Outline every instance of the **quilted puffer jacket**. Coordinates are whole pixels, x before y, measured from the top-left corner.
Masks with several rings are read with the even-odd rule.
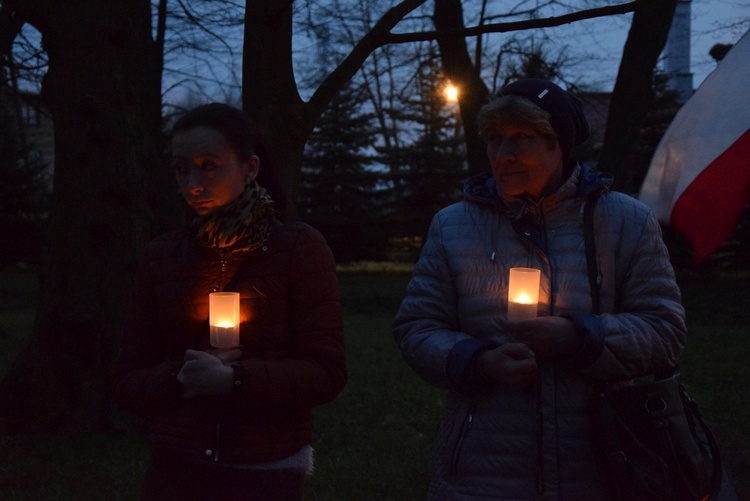
[[[430,486],[430,498],[451,500],[486,499],[522,500],[535,499],[581,500],[608,499],[605,487],[593,458],[587,429],[586,404],[596,381],[623,380],[674,366],[681,352],[686,333],[680,295],[656,219],[641,202],[619,193],[606,191],[597,200],[594,213],[598,268],[601,275],[601,314],[594,316],[587,272],[583,226],[583,210],[587,193],[604,188],[610,181],[581,164],[557,192],[536,202],[519,199],[499,200],[490,174],[471,179],[464,188],[464,200],[437,212],[406,293],[393,324],[394,336],[407,362],[431,384],[448,389],[445,415],[436,440],[435,472]],[[504,390],[486,385],[472,370],[478,353],[506,342],[508,280],[510,267],[533,267],[541,270],[539,315],[569,315],[585,338],[580,352],[569,360],[539,363],[540,378],[533,389]]]
[[[122,348],[114,364],[114,399],[122,408],[150,416],[150,440],[154,454],[170,454],[192,459],[244,464],[272,461],[291,456],[312,441],[312,408],[336,398],[346,382],[341,309],[333,256],[320,233],[303,223],[275,223],[268,244],[250,254],[223,256],[197,245],[184,229],[161,236],[149,244],[135,279],[132,312],[124,329]],[[222,289],[236,273],[231,290],[241,294],[241,318],[240,339],[244,354],[240,366],[235,369],[235,384],[230,395],[183,399],[177,378],[186,349],[209,350],[208,293]]]

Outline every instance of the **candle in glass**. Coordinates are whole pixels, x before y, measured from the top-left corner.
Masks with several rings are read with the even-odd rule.
[[[511,321],[519,321],[532,319],[537,317],[540,278],[540,270],[531,268],[511,268],[509,278],[508,303],[508,319]]]
[[[240,295],[236,292],[215,292],[209,294],[209,310],[210,342],[212,347],[225,349],[239,346],[239,327]]]

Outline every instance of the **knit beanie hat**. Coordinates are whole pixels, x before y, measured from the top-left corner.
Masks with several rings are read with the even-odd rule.
[[[550,114],[550,124],[557,135],[562,152],[563,160],[566,170],[572,170],[571,161],[571,154],[574,147],[583,143],[589,137],[589,125],[583,113],[580,101],[574,96],[553,83],[543,79],[535,78],[517,80],[505,86],[498,93],[498,97],[511,94],[521,96],[529,100],[546,111]]]

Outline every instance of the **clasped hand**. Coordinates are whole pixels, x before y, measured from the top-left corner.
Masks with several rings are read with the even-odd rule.
[[[507,326],[510,339],[523,344],[532,350],[537,358],[544,359],[564,358],[573,356],[581,346],[582,338],[575,325],[572,321],[566,318],[555,316],[545,316],[527,320],[511,323]]]
[[[538,375],[537,361],[572,356],[581,347],[582,337],[571,320],[561,317],[547,316],[508,324],[509,341],[499,347],[482,352],[478,361],[481,371],[488,379],[508,388],[521,389],[534,382]]]
[[[200,351],[188,349],[185,354],[183,365],[177,376],[177,381],[183,386],[183,396],[188,399],[201,395],[217,395],[229,393],[232,384],[233,370],[230,365],[241,359],[241,349]]]

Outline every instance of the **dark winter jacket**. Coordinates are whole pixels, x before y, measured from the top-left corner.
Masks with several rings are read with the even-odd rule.
[[[229,255],[224,263],[219,253],[197,246],[185,230],[169,233],[149,243],[136,277],[132,312],[125,327],[122,348],[114,366],[114,396],[120,407],[150,416],[150,439],[154,453],[170,454],[193,459],[245,464],[278,460],[293,455],[312,440],[312,407],[331,401],[342,389],[346,380],[340,300],[333,257],[321,234],[303,223],[275,223],[268,244],[248,255]],[[177,377],[186,349],[209,350],[208,293],[223,288],[234,274],[238,275],[229,289],[241,293],[241,324],[240,341],[244,348],[243,361],[235,370],[235,383],[230,395],[183,399]]]
[[[467,184],[463,201],[441,210],[433,219],[426,242],[394,324],[394,335],[407,362],[428,381],[449,390],[445,416],[436,441],[436,471],[430,487],[430,498],[451,500],[488,499],[525,500],[529,499],[598,500],[608,498],[592,454],[587,428],[586,405],[595,381],[627,379],[674,365],[685,342],[684,310],[658,224],[650,210],[636,200],[619,193],[605,192],[594,206],[597,264],[601,277],[602,315],[593,315],[583,235],[583,209],[587,194],[606,186],[607,180],[581,165],[557,192],[536,202],[519,199],[498,200],[492,175],[476,177]],[[504,390],[486,385],[471,369],[478,353],[509,341],[506,329],[508,280],[510,267],[533,267],[541,270],[539,315],[570,315],[585,338],[581,351],[569,360],[541,363],[537,387],[524,390]]]

